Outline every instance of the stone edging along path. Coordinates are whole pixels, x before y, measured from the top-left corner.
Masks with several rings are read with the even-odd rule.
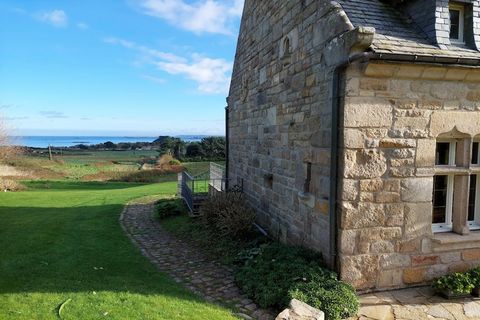
[[[215,261],[208,259],[199,251],[187,243],[167,233],[153,216],[155,207],[154,203],[129,203],[121,214],[120,221],[122,227],[132,241],[150,261],[162,271],[170,275],[176,282],[181,283],[196,294],[208,301],[227,306],[234,306],[238,311],[235,316],[246,319],[268,320],[276,318],[271,312],[261,309],[236,286],[232,270]]]

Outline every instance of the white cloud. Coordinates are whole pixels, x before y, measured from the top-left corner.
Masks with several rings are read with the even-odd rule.
[[[39,112],[40,115],[46,118],[53,119],[62,119],[69,118],[62,112],[50,110],[44,110]]]
[[[187,58],[178,56],[174,54],[160,51],[144,46],[135,43],[127,40],[116,38],[108,38],[103,41],[112,44],[119,45],[132,50],[139,52],[143,61],[153,65],[158,69],[173,75],[181,75],[197,83],[199,92],[209,94],[227,94],[230,82],[230,76],[232,71],[233,63],[222,59],[209,58],[199,54],[194,54]],[[142,77],[154,81],[151,75]],[[154,78],[156,79],[158,83],[158,78]]]
[[[77,28],[81,30],[85,30],[89,29],[89,25],[83,22],[79,22],[78,24],[77,22]]]
[[[37,14],[37,18],[41,21],[47,23],[48,23],[56,27],[64,27],[68,25],[68,18],[66,14],[63,10],[54,10],[52,11],[48,11]]]
[[[193,3],[188,3],[183,0],[137,0],[138,5],[145,14],[163,19],[176,27],[197,33],[212,33],[229,35],[233,34],[232,28],[235,21],[241,16],[243,8],[244,0],[226,0],[222,1],[216,0],[198,0]]]
[[[227,92],[230,81],[230,75],[233,64],[223,59],[214,59],[194,54],[191,61],[182,63],[176,62],[165,62],[161,61],[156,63],[158,68],[168,73],[175,75],[183,75],[192,80],[198,83],[198,90],[201,92],[210,94],[223,93]]]
[[[182,62],[186,60],[173,54],[164,52],[150,48],[145,46],[139,45],[134,42],[118,38],[112,37],[108,38],[104,39],[105,42],[110,44],[119,45],[124,47],[130,49],[138,51],[144,55],[144,58],[156,58],[168,61],[175,62]]]

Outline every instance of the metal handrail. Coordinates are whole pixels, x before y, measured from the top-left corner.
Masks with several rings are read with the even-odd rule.
[[[205,198],[208,195],[217,192],[227,192],[228,181],[225,176],[225,167],[215,163],[210,163],[210,170],[199,175],[193,176],[186,171],[182,172],[181,189],[181,195],[192,214],[194,211]],[[243,189],[243,180],[242,182],[242,186],[238,186],[238,188]]]

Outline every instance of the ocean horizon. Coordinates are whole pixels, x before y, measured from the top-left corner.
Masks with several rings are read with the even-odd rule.
[[[37,148],[47,148],[48,146],[55,147],[70,147],[81,144],[88,145],[93,145],[103,143],[110,141],[116,144],[121,143],[152,142],[159,137],[157,136],[139,136],[135,137],[129,136],[15,136],[11,138],[11,144],[19,146]],[[203,138],[211,136],[209,135],[178,135],[176,136],[186,142],[199,142]]]

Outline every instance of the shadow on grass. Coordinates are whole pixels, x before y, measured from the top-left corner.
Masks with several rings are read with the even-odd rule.
[[[31,190],[43,190],[41,191],[50,190],[54,191],[56,190],[60,191],[73,190],[111,190],[131,188],[132,187],[145,185],[147,183],[120,182],[113,182],[109,181],[103,182],[97,181],[93,182],[71,181],[67,181],[64,180],[60,181],[22,181],[21,183]]]
[[[156,268],[132,243],[120,226],[119,216],[126,202],[147,197],[151,200],[175,193],[176,183],[144,185],[131,183],[116,183],[57,181],[41,182],[27,182],[32,192],[0,193],[0,319],[57,319],[59,304],[65,301],[72,301],[67,307],[66,319],[99,319],[106,310],[112,319],[231,319],[230,310],[219,307],[196,296]]]
[[[102,206],[55,208],[27,207],[10,207],[0,206],[0,242],[2,246],[0,253],[0,294],[19,293],[99,292],[103,291],[137,293],[145,295],[158,294],[199,301],[198,299],[155,268],[130,241],[118,223],[119,212],[123,209],[123,205],[104,205]]]
[[[114,182],[135,183],[153,183],[168,182],[177,181],[178,177],[177,178],[178,173],[174,172],[167,172],[160,170],[146,170],[144,171],[140,170],[138,171],[132,172],[120,175],[120,176],[111,179],[109,180]]]

